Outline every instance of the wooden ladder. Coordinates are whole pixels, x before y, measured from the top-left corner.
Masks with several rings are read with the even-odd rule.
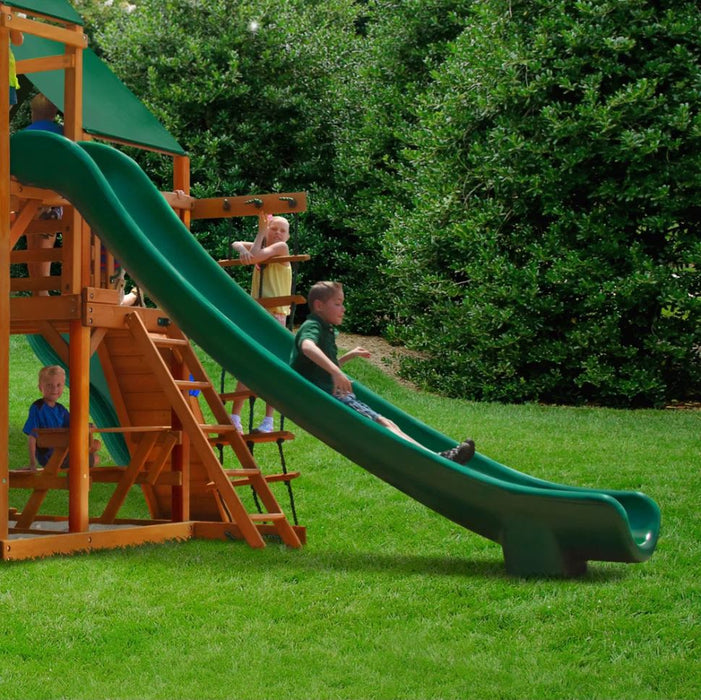
[[[243,439],[232,424],[226,409],[187,338],[174,323],[166,323],[162,333],[149,333],[138,313],[127,315],[126,321],[135,342],[166,395],[185,435],[189,437],[191,450],[195,451],[204,467],[223,519],[229,520],[237,526],[246,542],[253,547],[265,547],[265,542],[257,524],[270,523],[286,546],[301,547],[300,539],[278,504],[276,499]],[[262,513],[249,513],[235,490],[230,477],[244,477],[243,482],[252,487],[266,511]],[[214,451],[213,442],[231,446],[242,468],[224,471]],[[188,398],[190,390],[199,390],[209,406],[216,422],[212,425],[203,422],[199,411],[194,411]]]

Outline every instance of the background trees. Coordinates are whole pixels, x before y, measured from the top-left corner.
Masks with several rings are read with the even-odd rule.
[[[145,101],[192,156],[194,195],[205,196],[279,190],[308,190],[312,209],[299,222],[303,248],[314,256],[302,282],[333,276],[349,286],[349,327],[360,332],[382,332],[424,352],[405,369],[416,380],[439,391],[472,398],[514,401],[596,402],[611,405],[656,405],[701,394],[698,262],[701,258],[698,194],[701,175],[701,13],[695,4],[672,0],[497,0],[487,3],[464,0],[244,0],[138,0],[134,12],[82,0],[96,43],[119,75]],[[214,255],[221,256],[232,233],[228,225],[195,231]],[[164,165],[149,155],[149,172],[161,173]]]

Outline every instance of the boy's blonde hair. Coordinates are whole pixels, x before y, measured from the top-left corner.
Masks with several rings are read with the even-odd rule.
[[[50,121],[54,120],[58,112],[57,108],[46,96],[39,92],[31,101],[31,111],[32,121]]]
[[[44,381],[50,377],[57,375],[61,375],[65,378],[65,370],[61,366],[57,365],[49,365],[41,368],[39,372],[39,384],[41,385]]]
[[[308,295],[307,302],[310,309],[313,309],[314,302],[317,301],[325,302],[337,295],[343,291],[343,287],[340,282],[332,281],[319,281],[311,287]]]

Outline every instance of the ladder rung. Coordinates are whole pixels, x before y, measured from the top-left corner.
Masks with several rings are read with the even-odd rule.
[[[225,474],[229,477],[247,477],[260,474],[260,469],[226,469]]]
[[[176,385],[182,390],[195,389],[206,389],[211,387],[211,383],[208,381],[179,380],[178,380],[174,380]]]
[[[306,301],[305,297],[298,295],[288,295],[290,296],[269,297],[257,299],[258,303],[265,308],[268,308],[278,306],[286,306],[292,304],[304,304]]]
[[[185,339],[173,338],[162,336],[150,335],[151,340],[156,346],[163,347],[178,347],[187,346],[189,343],[189,341]]]
[[[275,521],[284,520],[286,519],[285,513],[257,513],[249,514],[250,519],[255,522]]]
[[[262,475],[266,482],[270,483],[273,482],[288,482],[301,476],[301,472],[292,472],[276,474]],[[250,478],[245,478],[249,475],[244,475],[244,478],[232,480],[232,484],[235,488],[245,486],[251,485],[252,481]]]
[[[210,433],[225,433],[234,431],[237,428],[232,424],[201,424],[201,428],[203,432]]]
[[[256,432],[244,434],[243,437],[245,441],[256,443],[275,442],[278,440],[295,440],[295,435],[288,431],[274,431],[272,432]]]
[[[249,390],[241,390],[239,391],[229,392],[220,394],[220,399],[224,402],[241,398],[247,398],[256,395]]]

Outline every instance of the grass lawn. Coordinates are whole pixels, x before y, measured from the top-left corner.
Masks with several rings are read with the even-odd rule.
[[[294,485],[300,523],[308,527],[308,544],[298,551],[276,544],[254,551],[242,543],[195,541],[0,565],[0,698],[160,698],[164,699],[253,698],[627,698],[701,698],[699,646],[701,519],[698,515],[700,488],[701,411],[636,411],[469,403],[418,393],[399,385],[358,359],[348,368],[356,377],[404,409],[458,439],[471,434],[481,452],[509,466],[546,479],[576,485],[645,491],[661,505],[663,526],[658,549],[648,562],[637,565],[592,562],[585,578],[574,580],[526,580],[506,577],[500,547],[449,522],[380,481],[292,425],[298,439],[285,447],[289,469],[303,472]],[[12,337],[10,465],[26,464],[26,448],[21,429],[29,403],[36,397],[37,362],[21,337]],[[264,469],[278,470],[276,446],[257,446],[256,455]],[[137,491],[126,505],[131,514],[146,514]],[[11,504],[21,506],[27,493],[12,491]],[[106,496],[95,485],[95,501]],[[286,507],[285,491],[277,494]]]

